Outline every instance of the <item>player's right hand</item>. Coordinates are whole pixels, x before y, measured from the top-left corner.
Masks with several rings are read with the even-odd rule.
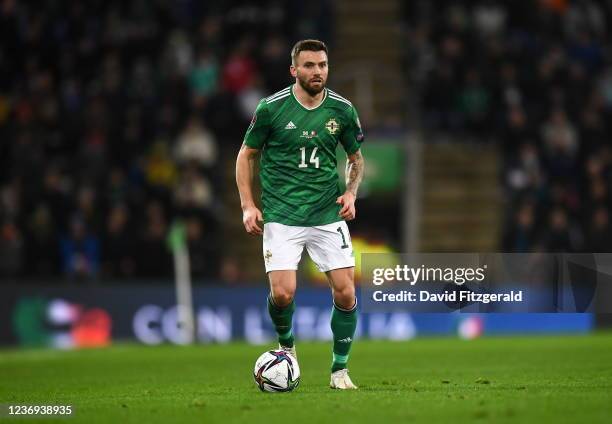
[[[254,206],[244,208],[243,213],[243,222],[246,232],[252,235],[262,235],[263,231],[257,222],[263,222],[262,214],[260,210]]]

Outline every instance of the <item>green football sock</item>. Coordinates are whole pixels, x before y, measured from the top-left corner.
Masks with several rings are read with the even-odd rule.
[[[350,310],[341,309],[334,304],[331,317],[331,327],[334,341],[333,348],[333,353],[332,372],[347,368],[349,353],[353,340],[357,323],[357,302]]]
[[[268,297],[268,310],[278,336],[279,343],[283,346],[288,347],[293,347],[294,343],[294,337],[292,331],[292,319],[295,308],[295,302],[292,300],[290,304],[285,307],[279,307],[275,304],[271,294]]]

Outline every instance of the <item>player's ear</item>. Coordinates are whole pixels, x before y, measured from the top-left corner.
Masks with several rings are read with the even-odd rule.
[[[291,65],[290,68],[290,73],[293,78],[296,78],[297,76],[297,70],[295,66],[293,65]]]

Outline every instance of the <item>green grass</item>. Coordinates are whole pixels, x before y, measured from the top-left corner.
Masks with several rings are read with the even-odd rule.
[[[63,352],[47,350],[0,350],[0,403],[25,404],[72,404],[75,409],[74,417],[59,422],[167,423],[182,422],[204,423],[219,422],[287,422],[291,424],[416,422],[431,423],[493,422],[522,423],[588,423],[609,422],[612,415],[612,334],[597,334],[586,336],[488,338],[471,341],[452,339],[419,339],[409,342],[360,341],[354,345],[350,363],[351,375],[361,389],[350,392],[329,390],[330,345],[323,343],[299,343],[298,350],[302,374],[301,385],[294,393],[262,394],[253,383],[251,374],[254,361],[264,348],[244,344],[152,347],[121,345],[104,349]]]

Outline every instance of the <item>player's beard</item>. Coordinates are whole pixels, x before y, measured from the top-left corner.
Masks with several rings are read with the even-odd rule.
[[[297,78],[298,82],[303,89],[312,97],[313,97],[320,93],[325,87],[326,82],[327,81],[322,78],[318,78],[321,80],[321,84],[318,86],[314,86],[306,79],[299,76]]]

